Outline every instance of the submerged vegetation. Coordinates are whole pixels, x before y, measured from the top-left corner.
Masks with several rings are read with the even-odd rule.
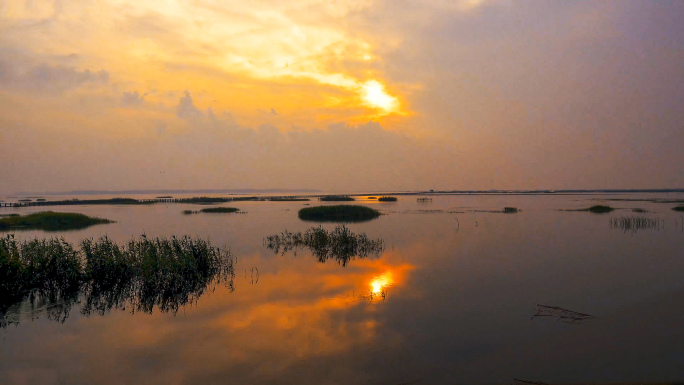
[[[615,209],[609,206],[603,205],[594,205],[587,209],[581,211],[588,211],[594,213],[606,213],[614,211]]]
[[[396,197],[390,196],[383,196],[379,198],[378,197],[378,201],[385,202],[394,202],[398,200]]]
[[[54,303],[48,316],[63,321],[68,316],[71,306],[79,301],[79,294],[84,297],[81,313],[85,315],[96,313],[101,315],[112,309],[127,309],[151,313],[155,307],[164,312],[176,313],[181,306],[195,301],[206,291],[210,284],[224,283],[232,289],[234,275],[233,260],[229,251],[214,247],[207,241],[197,238],[148,238],[144,235],[121,246],[104,236],[98,240],[88,239],[82,241],[78,249],[62,239],[18,241],[11,236],[0,239],[0,327],[19,322],[8,317],[8,310],[24,300]]]
[[[562,211],[570,211],[583,212],[602,213],[606,213],[611,212],[615,210],[615,208],[605,205],[595,205],[588,208],[582,209],[571,209],[559,210]]]
[[[311,228],[305,232],[290,233],[286,230],[279,235],[268,236],[264,240],[264,245],[275,253],[283,255],[290,250],[294,250],[295,256],[298,249],[308,248],[318,259],[320,263],[332,258],[343,266],[356,257],[365,258],[370,255],[379,256],[384,249],[384,241],[380,239],[372,240],[367,237],[365,233],[357,234],[352,232],[343,224],[330,231],[326,230],[320,226]]]
[[[374,209],[365,206],[355,205],[335,205],[333,206],[319,206],[304,208],[300,210],[298,214],[299,218],[303,220],[327,222],[358,222],[371,220],[380,216],[380,212]]]
[[[228,207],[214,207],[210,208],[207,208],[199,210],[204,213],[231,213],[239,211],[239,209],[238,208]]]
[[[327,195],[329,196],[320,197],[319,200],[322,201],[352,201],[356,200],[354,198],[350,196],[338,195]]]
[[[640,230],[644,230],[646,229],[659,231],[664,225],[664,221],[659,218],[652,218],[636,216],[632,216],[628,217],[619,217],[611,218],[609,223],[611,229],[618,229],[626,232],[630,232],[634,233]]]
[[[26,216],[16,215],[11,215],[0,219],[0,231],[3,230],[15,229],[19,230],[24,229],[38,229],[48,231],[53,231],[81,229],[98,224],[113,223],[112,221],[105,219],[87,216],[83,214],[75,213],[66,213],[52,212],[48,211],[25,215]]]

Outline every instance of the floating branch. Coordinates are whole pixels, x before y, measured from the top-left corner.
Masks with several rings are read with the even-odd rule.
[[[595,318],[594,316],[587,314],[573,311],[559,307],[555,306],[551,306],[541,305],[537,304],[537,313],[530,318],[533,319],[539,317],[556,317],[558,322],[573,323]]]

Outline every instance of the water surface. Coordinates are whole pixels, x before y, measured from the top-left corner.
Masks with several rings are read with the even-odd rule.
[[[216,246],[227,245],[236,258],[234,290],[219,285],[174,314],[154,309],[152,314],[119,310],[84,316],[76,304],[62,321],[48,318],[45,309],[23,306],[12,315],[20,324],[0,330],[0,384],[83,384],[160,383],[169,384],[372,384],[513,383],[513,378],[550,383],[665,382],[684,381],[684,216],[671,210],[674,204],[595,200],[609,198],[684,198],[681,194],[553,195],[549,196],[434,196],[432,202],[419,203],[414,196],[401,196],[398,202],[360,201],[387,214],[371,222],[347,224],[352,231],[385,240],[385,250],[378,256],[352,259],[344,267],[332,259],[322,264],[309,250],[275,254],[264,246],[264,237],[287,231],[304,231],[318,224],[297,219],[297,210],[319,202],[238,202],[221,205],[241,208],[246,214],[180,214],[185,209],[197,210],[205,206],[174,204],[139,206],[82,206],[3,209],[2,213],[27,213],[45,210],[77,212],[117,221],[70,232],[14,231],[16,238],[62,236],[69,242],[106,235],[120,243],[144,233],[148,236],[192,235],[208,239]],[[539,304],[564,308],[595,317],[574,322],[554,316],[533,318]],[[660,220],[657,227],[627,230],[611,226],[613,218],[637,216]],[[557,210],[586,208],[602,202],[620,209],[607,215]],[[513,214],[490,212],[514,206],[523,211]],[[338,224],[322,223],[323,228],[332,229]],[[634,213],[633,208],[644,208],[648,213]]]

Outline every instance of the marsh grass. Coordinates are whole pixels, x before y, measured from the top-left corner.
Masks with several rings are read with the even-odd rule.
[[[99,224],[114,223],[112,221],[105,219],[87,216],[83,214],[75,213],[66,213],[52,212],[48,211],[31,214],[23,216],[12,216],[0,218],[0,230],[4,230],[15,229],[19,230],[26,229],[38,229],[48,231],[54,231],[80,229],[86,228],[93,225]]]
[[[298,217],[303,220],[326,222],[358,222],[371,220],[381,216],[380,212],[374,209],[365,206],[355,205],[335,205],[331,206],[319,206],[304,208],[298,211]]]
[[[683,206],[679,206],[672,208],[672,210],[680,212],[684,212],[684,204]]]
[[[640,230],[655,230],[659,231],[664,225],[663,221],[659,218],[652,218],[637,216],[623,217],[615,217],[610,219],[609,224],[610,228],[621,230],[626,233],[627,232],[635,233]]]
[[[320,197],[319,200],[322,201],[352,201],[356,200],[354,198],[350,196],[336,195],[327,195],[329,196]]]
[[[615,208],[605,205],[595,205],[588,208],[582,209],[570,209],[558,210],[561,211],[568,211],[583,212],[602,213],[606,213],[611,212],[615,210]]]
[[[0,327],[19,322],[7,317],[8,309],[27,299],[30,303],[53,303],[56,311],[48,316],[63,322],[69,314],[69,310],[79,297],[83,297],[81,313],[85,315],[102,314],[113,309],[150,312],[156,307],[161,311],[176,313],[182,305],[196,301],[212,284],[224,283],[232,291],[234,274],[233,261],[230,251],[213,247],[208,241],[191,237],[149,238],[144,235],[123,245],[118,244],[105,237],[98,240],[83,239],[78,250],[63,239],[17,241],[11,236],[0,239]]]
[[[283,255],[289,251],[294,250],[295,255],[299,249],[308,248],[318,258],[319,262],[325,262],[329,259],[334,259],[343,266],[356,257],[365,258],[371,255],[378,256],[384,251],[384,241],[380,239],[372,240],[367,237],[365,233],[355,234],[344,225],[340,225],[329,231],[320,226],[311,228],[304,232],[293,233],[286,231],[278,235],[267,236],[264,240],[264,245],[275,253]]]
[[[504,213],[518,213],[520,210],[518,208],[514,207],[504,207],[503,212]]]
[[[432,202],[432,198],[426,197],[419,197],[418,199],[417,197],[417,202],[425,203],[426,202]]]
[[[213,208],[209,208],[201,209],[200,212],[205,213],[233,213],[239,211],[239,209],[238,208],[228,207],[211,207]]]
[[[383,196],[379,198],[378,197],[378,201],[385,202],[395,202],[399,199],[397,197],[389,196]]]
[[[190,210],[183,210],[182,213],[183,215],[187,215],[198,214],[200,213],[200,211]]]
[[[308,198],[268,198],[267,200],[269,201],[280,202],[299,201],[310,201],[310,199]]]

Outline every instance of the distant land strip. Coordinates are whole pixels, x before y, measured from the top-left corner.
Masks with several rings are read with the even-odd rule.
[[[20,192],[13,194],[18,196],[35,195],[123,195],[146,194],[249,194],[272,193],[318,193],[322,191],[315,189],[277,189],[191,189],[190,190],[178,189],[146,190],[83,190],[35,193],[37,192]]]
[[[290,194],[284,195],[253,195],[233,194],[243,196],[217,197],[208,197],[176,198],[169,196],[159,197],[152,199],[115,198],[97,199],[73,199],[53,201],[41,200],[35,201],[25,200],[17,202],[8,202],[0,203],[0,207],[58,206],[65,205],[142,205],[160,203],[175,203],[208,204],[241,201],[273,201],[304,200],[310,198],[321,198],[330,196],[325,194]],[[607,189],[605,190],[478,190],[430,191],[366,193],[345,194],[344,196],[353,197],[377,195],[393,195],[397,196],[426,195],[555,195],[637,193],[684,193],[684,189],[638,189],[629,190]],[[155,190],[154,194],[168,194],[174,191],[190,191],[188,190]],[[681,202],[677,201],[664,201],[659,203]],[[258,190],[262,192],[271,190]],[[219,190],[207,190],[211,191],[221,191]]]

